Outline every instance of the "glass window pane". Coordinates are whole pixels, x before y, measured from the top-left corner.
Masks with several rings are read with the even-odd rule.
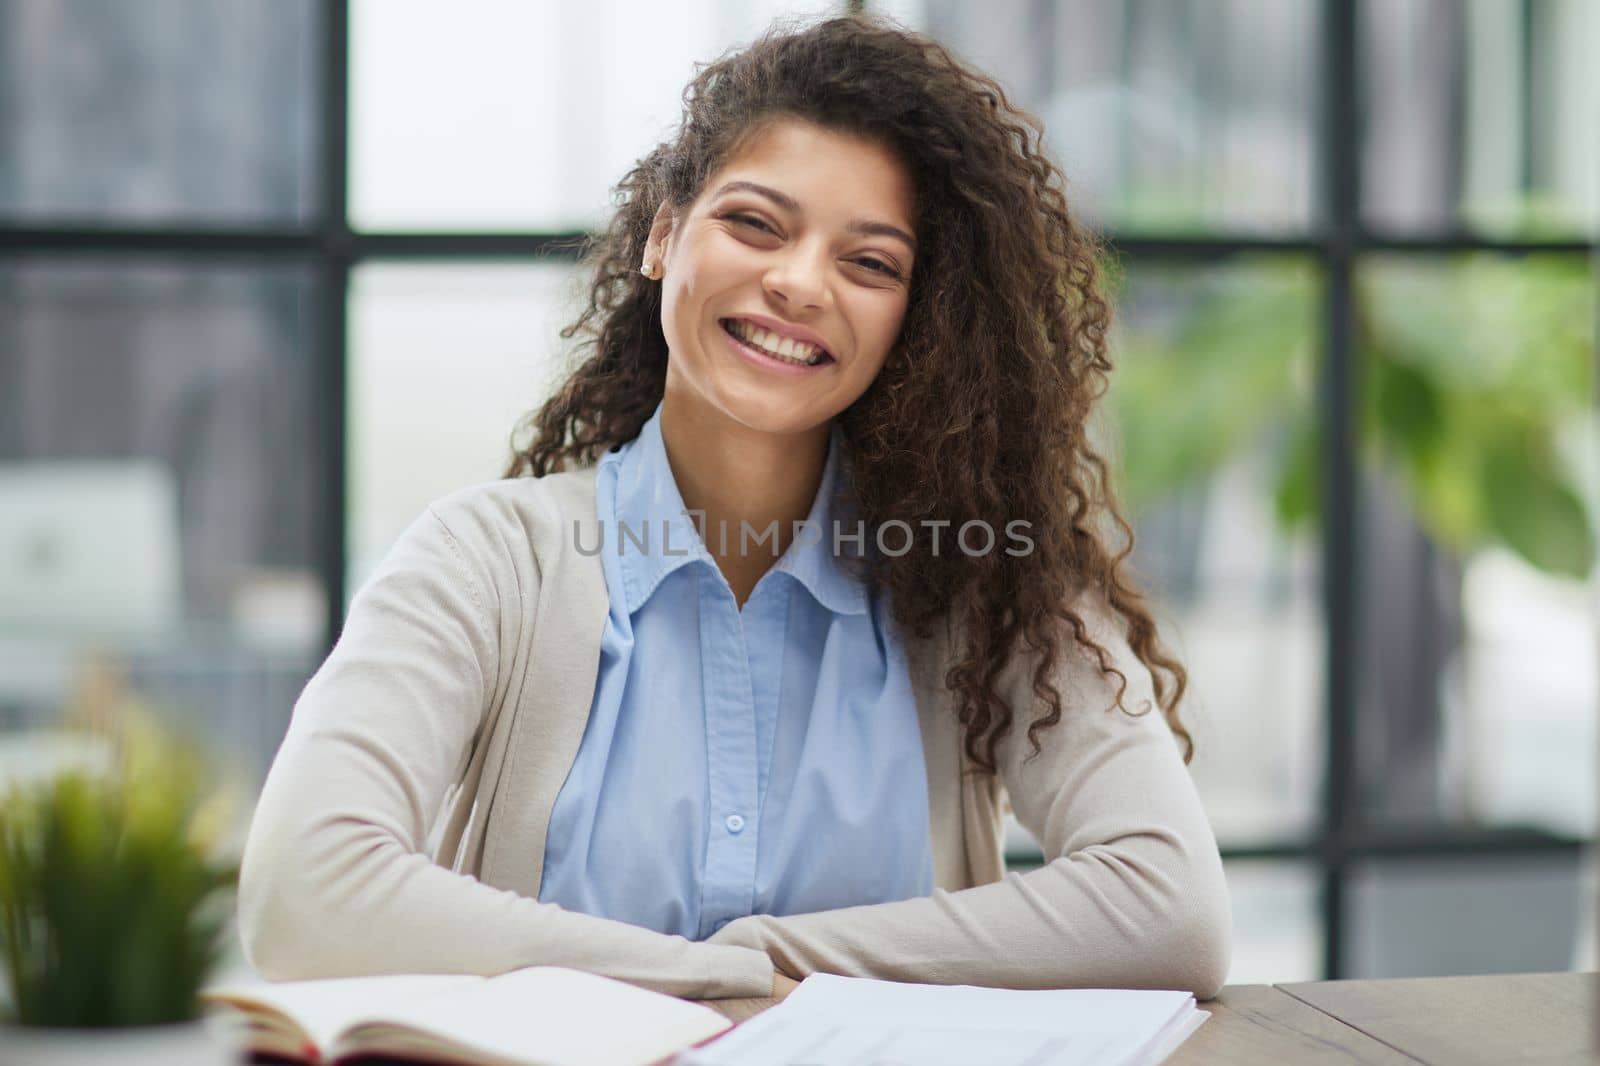
[[[405,528],[433,500],[471,484],[500,478],[510,456],[510,439],[515,423],[554,390],[561,367],[559,330],[576,317],[579,279],[570,264],[378,264],[360,267],[353,275],[350,297],[348,536],[347,600]]]
[[[1377,258],[1358,274],[1368,460],[1361,512],[1361,555],[1367,582],[1362,629],[1358,763],[1363,809],[1369,820],[1382,823],[1532,824],[1569,834],[1595,831],[1600,628],[1590,585],[1600,521],[1600,428],[1593,403],[1595,290],[1592,269],[1582,257]]]
[[[1313,270],[1300,260],[1274,259],[1192,267],[1134,266],[1120,295],[1109,410],[1124,500],[1138,535],[1133,561],[1191,678],[1184,714],[1198,748],[1192,768],[1218,835],[1226,843],[1252,843],[1305,833],[1314,824],[1322,745],[1324,631],[1319,586],[1320,536],[1308,508],[1316,472],[1313,401],[1316,284]]]
[[[325,465],[311,345],[310,273],[300,266],[254,267],[143,260],[118,262],[29,259],[0,262],[0,726],[28,730],[48,725],[89,686],[125,692],[205,730],[253,773],[262,774],[287,722],[295,694],[325,649],[326,596],[317,568]]]
[[[1360,864],[1352,871],[1349,892],[1351,910],[1346,943],[1349,977],[1382,978],[1494,973],[1567,971],[1586,955],[1585,934],[1593,935],[1586,914],[1593,907],[1592,880],[1578,851],[1560,854],[1528,854],[1387,859]]]
[[[1310,864],[1230,859],[1224,865],[1231,898],[1234,937],[1233,954],[1226,984],[1266,984],[1318,980],[1323,978],[1323,953],[1318,872]]]
[[[1594,44],[1600,40],[1600,6],[1586,0],[1385,0],[1360,4],[1363,91],[1366,97],[1363,167],[1363,214],[1373,228],[1399,233],[1436,232],[1463,228],[1505,237],[1568,236],[1600,229],[1600,143],[1595,116],[1600,110],[1600,67],[1593,62]]]
[[[1095,223],[1122,231],[1304,231],[1313,220],[1313,173],[1319,79],[1316,52],[1318,4],[1305,0],[1186,0],[1140,4],[1123,0],[1043,0],[1029,4],[981,5],[955,0],[899,0],[875,6],[936,37],[1005,86],[1013,101],[1045,121],[1047,148],[1068,176],[1068,195]]]
[[[365,230],[564,230],[596,227],[608,211],[610,188],[679,121],[683,89],[695,66],[762,32],[776,16],[832,13],[842,6],[823,0],[761,0],[739,4],[711,3],[642,4],[623,0],[530,4],[514,0],[462,0],[442,19],[437,5],[423,0],[355,0],[351,5],[350,211],[354,227]]]
[[[31,223],[251,223],[304,221],[314,211],[320,81],[320,6],[309,0],[154,0],[132,4],[69,0],[0,0],[0,217]]]

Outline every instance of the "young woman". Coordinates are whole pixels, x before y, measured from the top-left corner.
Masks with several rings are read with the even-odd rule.
[[[696,74],[680,131],[624,177],[612,224],[590,253],[590,306],[563,336],[585,338],[588,358],[535,417],[505,479],[438,500],[409,528],[353,603],[339,644],[305,690],[261,797],[244,857],[239,914],[248,958],[275,979],[412,971],[493,973],[534,964],[569,965],[695,998],[781,995],[810,972],[1009,987],[1146,986],[1216,993],[1229,963],[1230,913],[1217,847],[1184,764],[1190,743],[1177,715],[1186,680],[1121,567],[1129,536],[1086,428],[1106,381],[1107,306],[1097,287],[1093,243],[1072,219],[1033,121],[933,41],[872,18],[848,17],[766,37]],[[1041,870],[1004,874],[1002,824],[1011,809],[1046,852]]]

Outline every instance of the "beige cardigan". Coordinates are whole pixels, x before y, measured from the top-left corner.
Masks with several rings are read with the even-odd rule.
[[[818,971],[901,980],[1024,988],[1087,986],[1188,989],[1209,998],[1225,980],[1231,941],[1229,900],[1214,838],[1176,743],[1151,699],[1149,675],[1098,615],[1095,630],[1129,678],[1128,708],[1153,707],[1137,717],[1112,708],[1113,690],[1084,655],[1067,655],[1055,678],[1064,698],[1064,721],[1044,733],[1039,758],[1014,736],[999,748],[1000,778],[962,773],[961,731],[941,682],[949,635],[906,643],[924,742],[936,889],[929,897],[795,916],[742,918],[700,943],[537,901],[549,816],[585,733],[609,603],[600,560],[575,551],[574,522],[584,523],[582,544],[595,545],[595,466],[472,487],[438,501],[409,527],[353,602],[341,639],[300,697],[254,813],[240,873],[239,920],[246,957],[269,980],[406,972],[497,973],[538,963],[576,967],[690,998],[768,995],[775,965],[794,977]],[[1013,803],[1018,820],[1042,843],[1047,865],[1026,873],[1004,873],[1002,820]],[[1005,696],[1024,721],[1035,708],[1021,657],[1002,676]]]

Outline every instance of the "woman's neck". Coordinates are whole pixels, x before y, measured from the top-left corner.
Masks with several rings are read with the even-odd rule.
[[[728,581],[741,608],[762,575],[787,548],[793,537],[793,525],[808,516],[821,481],[829,440],[828,424],[802,434],[779,435],[757,431],[676,400],[670,390],[663,402],[661,429],[668,460],[683,502],[701,528],[703,542]]]

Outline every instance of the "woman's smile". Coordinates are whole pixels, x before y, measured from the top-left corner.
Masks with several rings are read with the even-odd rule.
[[[779,334],[742,318],[721,319],[719,325],[728,337],[731,347],[748,361],[764,370],[786,373],[809,373],[818,371],[835,362],[832,356],[819,345]]]

